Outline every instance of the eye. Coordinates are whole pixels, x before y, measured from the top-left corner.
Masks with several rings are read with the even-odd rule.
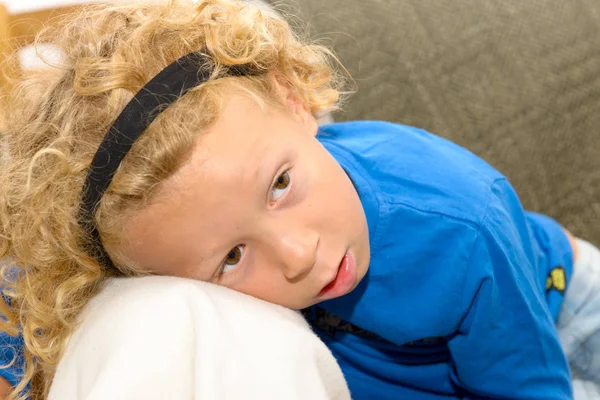
[[[277,177],[271,189],[272,193],[272,199],[277,200],[285,194],[289,188],[291,183],[291,178],[289,172],[290,171],[286,171]]]
[[[244,250],[244,245],[238,245],[229,252],[221,265],[220,271],[219,275],[226,273],[236,268],[240,261],[242,257]]]

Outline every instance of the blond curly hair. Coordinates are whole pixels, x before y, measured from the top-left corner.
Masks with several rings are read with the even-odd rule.
[[[116,274],[131,276],[147,274],[127,258],[127,244],[124,240],[124,228],[131,216],[151,202],[158,186],[185,162],[197,137],[218,118],[224,99],[233,90],[242,90],[264,104],[277,104],[276,87],[269,75],[274,74],[297,93],[313,113],[318,114],[335,108],[339,101],[344,76],[336,66],[338,62],[328,49],[298,38],[279,14],[267,11],[251,3],[231,0],[173,1],[90,6],[42,31],[36,43],[51,43],[60,50],[60,61],[51,63],[50,68],[21,73],[16,79],[9,101],[8,130],[4,133],[8,152],[0,166],[0,259],[8,263],[2,269],[2,286],[5,299],[0,305],[0,329],[15,334],[21,333],[25,343],[25,373],[10,398],[45,398],[57,365],[82,310],[107,278]],[[90,161],[111,124],[127,103],[152,77],[181,56],[200,49],[210,55],[215,78],[229,65],[246,64],[266,73],[255,76],[212,79],[185,95],[159,116],[135,144],[120,166],[95,215],[102,242],[119,271],[105,269],[84,248],[86,237],[77,220],[82,187]]]

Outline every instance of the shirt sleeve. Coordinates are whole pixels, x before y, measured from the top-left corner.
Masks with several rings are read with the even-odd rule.
[[[21,336],[14,337],[4,332],[0,332],[0,376],[7,380],[12,386],[16,386],[21,379],[23,372],[23,363],[24,365],[23,350],[24,344]]]
[[[21,335],[16,336],[12,336],[5,332],[0,331],[0,376],[9,382],[12,386],[16,386],[20,381],[23,375],[24,367],[24,342]],[[10,266],[13,265],[6,259],[0,259],[0,268],[9,268],[8,272],[9,276],[18,273],[18,268]],[[0,285],[0,295],[6,304],[10,304],[10,298],[4,294],[3,281]]]
[[[12,386],[16,386],[18,384],[22,377],[24,369],[24,342],[21,335],[16,336],[12,336],[5,332],[0,331],[0,376],[8,381]],[[2,291],[2,287],[0,285],[0,295],[6,302],[9,298],[5,296]],[[0,267],[3,267],[1,260],[0,262]]]
[[[568,364],[561,348],[556,329],[537,278],[538,274],[530,253],[531,246],[528,229],[523,210],[513,189],[506,180],[499,180],[494,183],[492,199],[489,204],[477,238],[473,246],[464,282],[461,309],[466,310],[456,336],[449,341],[452,367],[451,378],[456,385],[465,392],[464,399],[542,399],[547,400],[572,399],[571,379]]]

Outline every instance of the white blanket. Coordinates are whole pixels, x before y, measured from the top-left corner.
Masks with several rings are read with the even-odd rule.
[[[160,277],[113,279],[99,295],[94,298],[83,314],[81,326],[76,330],[58,367],[50,392],[49,400],[201,399],[206,400],[272,399],[287,400],[349,399],[350,395],[340,369],[329,351],[315,335],[298,313],[215,285],[176,278]]]

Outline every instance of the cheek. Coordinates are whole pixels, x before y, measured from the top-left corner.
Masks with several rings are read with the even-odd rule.
[[[328,188],[329,196],[329,204],[341,218],[345,219],[345,225],[358,223],[364,218],[363,215],[362,205],[358,195],[351,181],[343,170],[340,167],[340,170],[331,181],[330,187]]]
[[[304,288],[306,287],[301,284],[291,284],[275,269],[270,269],[268,265],[264,264],[262,268],[256,267],[257,272],[247,276],[236,283],[227,286],[228,288],[265,301],[279,305],[287,308],[296,309],[304,308],[308,305]]]
[[[235,280],[226,286],[231,289],[269,302],[280,303],[281,299],[281,294],[285,292],[285,288],[282,288],[280,283],[278,284],[277,276],[269,272],[270,270],[264,262],[256,261],[251,267],[247,268],[241,273],[236,276]]]

